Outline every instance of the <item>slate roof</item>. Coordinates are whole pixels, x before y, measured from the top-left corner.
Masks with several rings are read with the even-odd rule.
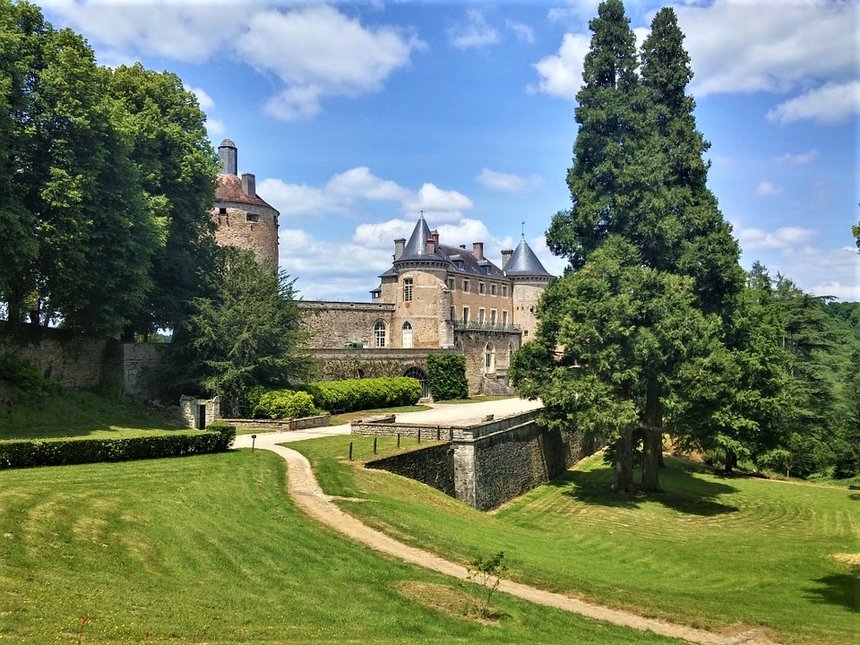
[[[553,277],[547,271],[524,239],[522,239],[505,267],[504,273],[509,276],[530,276]]]
[[[244,192],[241,179],[236,175],[228,175],[220,174],[217,178],[217,182],[215,194],[216,206],[218,202],[228,202],[260,206],[275,210],[274,208],[258,196],[251,196]]]
[[[432,254],[427,251],[427,241],[430,236],[430,230],[422,214],[419,219],[408,241],[405,246],[402,254],[396,261],[403,261],[429,259],[444,259],[444,256],[438,251]]]

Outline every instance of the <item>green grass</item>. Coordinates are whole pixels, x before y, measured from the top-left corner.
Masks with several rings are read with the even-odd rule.
[[[737,623],[766,626],[784,642],[856,643],[860,597],[857,569],[832,557],[835,553],[859,553],[860,493],[843,489],[742,478],[723,479],[676,460],[667,460],[669,466],[661,475],[665,492],[624,502],[608,491],[612,473],[597,455],[551,484],[534,490],[493,514],[483,514],[419,483],[386,473],[361,469],[338,461],[346,436],[290,444],[311,458],[326,493],[369,499],[366,503],[338,502],[351,513],[402,540],[429,548],[461,562],[504,549],[510,577],[539,586],[673,621],[719,631]]]
[[[287,498],[285,463],[270,452],[245,450],[199,457],[0,472],[0,638],[5,642],[81,642],[150,642],[465,642],[628,643],[668,641],[498,595],[492,603],[503,617],[492,626],[432,608],[400,591],[406,584],[419,585],[436,598],[443,589],[457,596],[453,605],[470,602],[476,588],[384,558],[311,522],[294,508]]]
[[[62,388],[57,393],[43,396],[30,396],[14,402],[5,414],[0,413],[0,440],[41,438],[45,439],[92,438],[124,438],[184,429],[169,421],[157,417],[148,408],[126,397],[116,394]]]

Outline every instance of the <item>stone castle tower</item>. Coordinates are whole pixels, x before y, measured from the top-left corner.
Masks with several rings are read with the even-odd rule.
[[[221,166],[217,180],[214,206],[212,216],[217,225],[215,236],[217,243],[226,246],[231,246],[252,251],[260,263],[269,265],[276,269],[278,265],[278,211],[256,194],[255,174],[244,173],[239,177],[237,173],[238,165],[238,151],[232,140],[226,138],[218,147]]]

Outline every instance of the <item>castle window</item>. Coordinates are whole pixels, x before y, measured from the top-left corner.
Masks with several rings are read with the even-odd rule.
[[[225,207],[220,207],[219,210],[219,215],[226,215],[227,213],[227,208]]]
[[[485,319],[485,309],[483,308],[479,308],[479,316],[478,320],[479,324],[483,324]]]
[[[405,302],[409,302],[413,300],[413,278],[404,278],[403,283],[403,299]]]
[[[496,296],[497,294],[497,285],[495,284],[491,284],[491,296]]]
[[[502,313],[502,325],[507,325],[508,319],[508,314],[507,310],[503,310]]]
[[[486,291],[485,284],[484,282],[479,282],[478,285],[478,290],[479,294],[484,295]]]
[[[259,215],[254,213],[247,213],[246,216],[246,221],[249,222],[258,222],[259,220]]]
[[[490,314],[490,322],[491,326],[496,324],[497,316],[497,310],[495,309],[491,309]]]
[[[455,307],[451,306],[449,312],[449,318],[453,323],[456,319],[456,316]]]
[[[374,328],[375,348],[384,348],[386,345],[386,331],[385,324],[381,319],[375,323]]]
[[[469,321],[469,316],[470,310],[468,306],[464,306],[463,309],[463,323],[468,323]]]
[[[492,343],[487,343],[484,349],[484,374],[490,374],[495,372],[495,352],[494,347]]]
[[[456,287],[456,279],[453,277],[449,277],[447,280],[447,284],[448,288],[450,291],[454,291]]]
[[[470,281],[467,279],[463,279],[463,292],[465,293],[469,293],[470,289]]]
[[[506,285],[503,285],[502,288],[502,295],[503,297],[507,297],[508,293],[508,289]]]
[[[402,330],[402,348],[413,348],[413,329],[411,323],[407,321],[403,323]]]

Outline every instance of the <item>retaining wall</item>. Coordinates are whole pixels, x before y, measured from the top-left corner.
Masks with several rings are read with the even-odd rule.
[[[439,444],[388,457],[371,461],[366,464],[367,468],[384,470],[417,480],[441,491],[451,496],[455,496],[453,457],[454,451],[450,443]]]
[[[235,426],[239,429],[246,429],[276,432],[301,430],[305,429],[321,427],[327,427],[330,423],[331,414],[326,414],[294,419],[222,419],[222,420]]]

